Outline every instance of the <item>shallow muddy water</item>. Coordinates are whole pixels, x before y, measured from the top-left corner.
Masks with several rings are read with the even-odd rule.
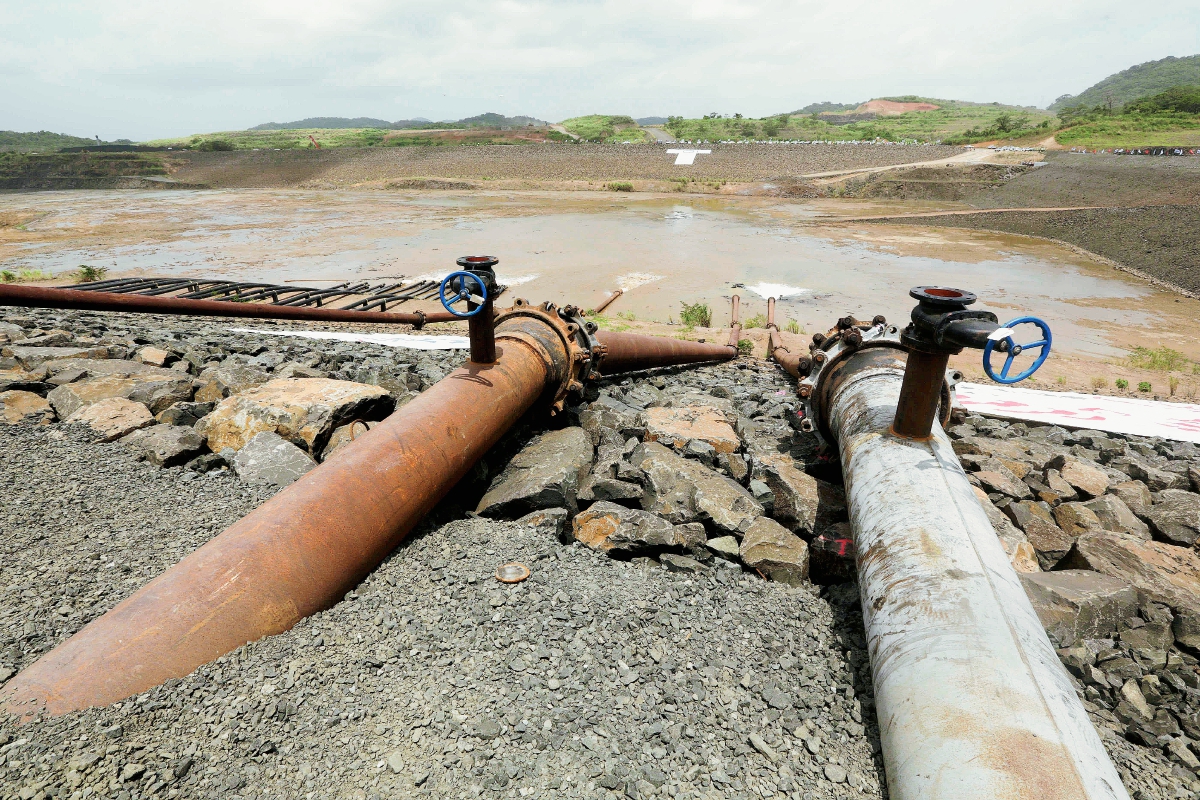
[[[336,280],[438,277],[454,269],[455,256],[486,253],[500,257],[499,276],[510,287],[508,296],[594,306],[618,286],[627,292],[609,311],[662,321],[678,319],[680,303],[707,302],[713,309],[714,326],[727,324],[729,295],[740,293],[746,318],[765,311],[767,295],[779,296],[779,320],[796,319],[807,331],[822,330],[846,312],[868,318],[880,312],[902,323],[912,305],[906,291],[914,285],[937,284],[971,289],[1004,320],[1027,313],[1050,321],[1060,351],[1090,357],[1116,357],[1138,342],[1154,345],[1167,330],[1173,347],[1200,356],[1186,320],[1200,316],[1200,302],[1182,300],[1051,243],[1021,237],[945,228],[836,223],[822,205],[760,198],[574,193],[410,193],[243,190],[191,192],[61,192],[0,196],[0,267],[63,273],[84,264],[107,267],[112,277],[127,274],[219,276],[248,280],[311,282],[319,286]]]

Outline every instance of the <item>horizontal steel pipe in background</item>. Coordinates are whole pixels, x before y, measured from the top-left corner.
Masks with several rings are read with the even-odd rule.
[[[960,800],[967,798],[1050,800],[1128,800],[1128,795],[1020,583],[941,426],[935,420],[931,437],[923,441],[905,440],[890,433],[904,375],[900,359],[881,359],[878,347],[851,354],[828,387],[828,424],[839,447],[857,556],[860,589],[889,794],[895,800]]]
[[[729,360],[737,356],[737,349],[722,345],[635,334],[602,331],[596,334],[597,340],[606,347],[607,353],[601,365],[601,371],[604,375],[675,365]]]
[[[207,300],[190,300],[178,298],[14,285],[0,285],[0,306],[160,314],[316,321],[402,324],[419,326],[429,323],[455,321],[459,319],[445,311],[425,314],[418,312],[374,312],[321,308],[278,306],[270,304]]]

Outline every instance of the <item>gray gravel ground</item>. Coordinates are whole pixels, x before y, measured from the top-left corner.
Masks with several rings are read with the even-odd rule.
[[[885,796],[872,693],[855,585],[789,588],[715,559],[697,574],[671,571],[651,560],[618,561],[577,545],[565,546],[546,528],[462,517],[460,509],[445,505],[346,600],[281,635],[248,645],[186,677],[117,704],[22,726],[0,719],[0,798],[223,798],[514,797],[849,798]],[[101,444],[77,426],[0,426],[0,682],[268,498],[272,490],[248,486],[222,471],[203,474],[139,462],[119,444]],[[619,380],[600,391],[632,402],[691,388],[733,398],[762,430],[746,447],[777,447],[812,465],[812,443],[783,422],[786,376],[764,364],[745,362]],[[159,342],[167,329],[182,334],[176,344],[229,353],[290,348],[289,357],[303,357],[306,342],[225,334],[209,322],[40,314],[42,327],[73,327]],[[1090,705],[1107,745],[1135,798],[1192,797],[1193,775],[1168,762],[1161,751],[1124,740],[1107,706]],[[456,355],[433,353],[401,364],[395,352],[371,346],[331,345],[321,368],[351,380],[368,373],[420,377],[409,386],[429,385]],[[532,579],[509,589],[493,579],[497,565],[516,560],[531,566]],[[529,435],[526,430],[499,445],[490,464],[493,474]],[[999,425],[980,434],[1012,439]]]

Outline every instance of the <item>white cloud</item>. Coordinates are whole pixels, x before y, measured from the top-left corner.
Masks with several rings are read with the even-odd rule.
[[[0,128],[57,130],[137,139],[231,128],[317,115],[456,118],[489,110],[557,119],[588,112],[697,115],[712,111],[760,116],[822,100],[851,101],[901,93],[1042,105],[1135,63],[1200,50],[1200,7],[1178,8],[1170,14],[1135,14],[1116,0],[1061,0],[1056,4],[1018,0],[999,6],[918,0],[908,2],[796,0],[696,0],[551,2],[547,0],[467,0],[460,2],[353,0],[213,0],[20,3],[0,0],[0,77],[6,88]]]

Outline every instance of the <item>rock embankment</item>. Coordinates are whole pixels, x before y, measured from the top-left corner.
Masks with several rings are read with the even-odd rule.
[[[771,364],[746,359],[735,363],[604,379],[556,420],[529,420],[510,433],[390,559],[335,607],[123,703],[22,726],[0,722],[0,786],[19,797],[389,797],[393,796],[580,797],[880,797],[884,780],[841,473],[797,427],[794,386]],[[207,322],[39,312],[7,317],[0,389],[0,487],[8,499],[0,519],[0,681],[26,665],[355,437],[449,371],[461,355],[233,334]],[[1131,792],[1166,799],[1200,790],[1200,675],[1197,671],[1200,565],[1195,552],[1200,455],[1189,445],[959,416],[950,431],[963,465]],[[529,581],[509,587],[494,580],[497,566],[513,560],[530,567]]]

